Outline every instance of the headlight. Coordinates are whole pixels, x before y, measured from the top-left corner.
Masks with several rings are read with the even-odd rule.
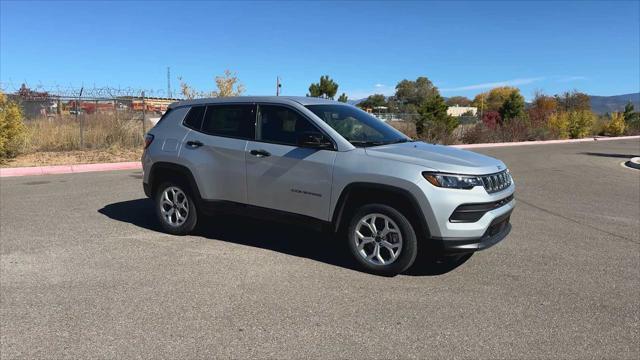
[[[442,174],[426,172],[421,173],[425,179],[435,186],[444,188],[463,189],[471,189],[476,186],[483,186],[482,179],[478,176],[457,175],[453,174]]]

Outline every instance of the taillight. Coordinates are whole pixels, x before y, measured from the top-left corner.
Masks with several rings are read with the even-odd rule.
[[[145,137],[145,142],[144,149],[147,149],[153,141],[154,137],[152,134],[147,134]]]

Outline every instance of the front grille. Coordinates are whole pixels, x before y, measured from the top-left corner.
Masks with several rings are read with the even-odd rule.
[[[509,187],[512,182],[510,174],[505,170],[500,172],[492,174],[480,176],[482,180],[484,188],[488,193],[492,193],[500,191],[505,189]]]

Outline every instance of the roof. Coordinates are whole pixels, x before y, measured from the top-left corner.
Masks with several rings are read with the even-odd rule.
[[[335,104],[345,104],[336,101],[322,98],[295,96],[241,96],[237,97],[229,97],[207,98],[188,100],[171,103],[170,108],[174,108],[180,106],[185,106],[202,104],[221,103],[236,103],[243,102],[241,103],[254,102],[263,102],[287,104],[291,104],[293,102],[303,105]]]

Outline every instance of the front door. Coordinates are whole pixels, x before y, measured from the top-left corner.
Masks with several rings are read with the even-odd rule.
[[[246,155],[247,191],[248,203],[252,205],[304,215],[328,221],[331,194],[333,165],[337,152],[332,150],[321,150],[296,146],[299,133],[319,130],[310,121],[294,109],[279,105],[259,105],[255,141],[248,141]]]

